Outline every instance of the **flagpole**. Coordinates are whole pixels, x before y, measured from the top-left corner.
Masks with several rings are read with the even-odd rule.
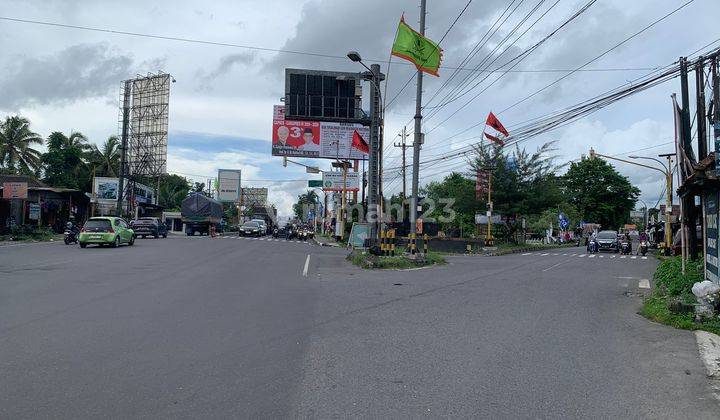
[[[417,72],[416,109],[414,120],[413,164],[413,169],[410,206],[410,232],[411,238],[415,238],[417,234],[416,219],[417,221],[418,194],[420,150],[422,139],[421,125],[422,115],[422,86],[423,76],[422,72],[419,68]],[[426,0],[420,0],[420,17],[419,30],[420,34],[424,36],[425,30]]]

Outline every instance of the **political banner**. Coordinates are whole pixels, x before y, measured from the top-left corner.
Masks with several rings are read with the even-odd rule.
[[[298,120],[285,120],[284,105],[275,105],[273,113],[272,155],[277,156],[338,159],[353,159],[363,160],[368,159],[370,134],[369,128],[360,124],[348,123],[326,122]]]

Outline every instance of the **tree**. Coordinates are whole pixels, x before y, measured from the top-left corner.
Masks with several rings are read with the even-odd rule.
[[[302,220],[307,220],[307,210],[314,207],[317,203],[318,197],[314,190],[307,190],[307,192],[302,194],[298,195],[298,200],[293,206],[293,211],[297,219]]]
[[[169,210],[177,210],[181,208],[182,201],[186,198],[190,189],[190,185],[187,179],[178,175],[163,174],[160,179],[158,198],[158,204],[163,207]]]
[[[192,192],[204,192],[205,188],[205,183],[199,182],[195,182],[191,189]]]
[[[48,151],[42,155],[42,159],[45,174],[44,181],[52,186],[89,190],[91,179],[91,172],[86,164],[85,159],[91,147],[87,142],[87,138],[79,132],[73,132],[68,136],[60,132],[52,132],[47,140]]]
[[[612,229],[618,228],[629,219],[629,213],[634,207],[640,192],[638,188],[633,186],[626,177],[618,173],[613,166],[601,159],[591,159],[583,157],[580,162],[573,162],[564,177],[564,189],[569,202],[576,207],[586,222],[600,223],[603,228]]]
[[[480,208],[480,204],[475,195],[475,180],[468,178],[457,172],[453,172],[444,178],[442,182],[430,182],[420,192],[433,202],[434,208],[431,213],[425,214],[425,218],[431,217],[440,223],[442,230],[447,232],[451,229],[466,232],[473,232],[475,214]],[[449,198],[452,202],[447,201]]]
[[[119,172],[120,162],[120,156],[119,141],[116,136],[110,136],[103,144],[100,150],[96,144],[92,145],[88,154],[88,163],[93,167],[95,176],[117,177]]]
[[[6,117],[5,121],[0,123],[0,168],[4,168],[7,172],[12,173],[31,174],[39,169],[41,161],[41,153],[32,147],[34,145],[41,145],[43,141],[39,135],[30,130],[30,123],[28,119],[17,116]]]

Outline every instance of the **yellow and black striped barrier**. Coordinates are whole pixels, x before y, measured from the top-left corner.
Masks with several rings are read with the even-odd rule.
[[[427,254],[428,252],[428,248],[429,236],[426,234],[424,234],[423,237],[423,250],[424,254]]]
[[[389,231],[390,235],[390,254],[391,256],[395,256],[396,236],[396,232],[394,229]]]

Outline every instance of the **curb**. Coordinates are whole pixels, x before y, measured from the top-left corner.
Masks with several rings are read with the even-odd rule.
[[[712,394],[716,400],[720,401],[720,336],[706,331],[697,330],[695,333],[700,358],[705,366],[707,377],[712,381],[710,386],[712,390]]]

